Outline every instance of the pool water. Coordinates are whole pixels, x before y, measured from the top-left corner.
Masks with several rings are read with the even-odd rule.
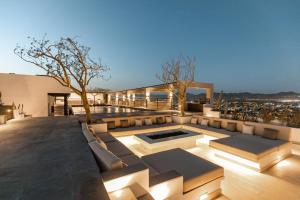
[[[140,112],[143,110],[131,108],[127,108],[115,106],[90,106],[91,113],[127,113]],[[75,115],[78,114],[85,114],[85,111],[83,107],[81,106],[79,107],[72,107],[73,111]]]

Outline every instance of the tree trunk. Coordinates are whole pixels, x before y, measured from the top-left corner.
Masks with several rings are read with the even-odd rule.
[[[186,90],[185,86],[181,85],[179,87],[179,96],[178,94],[179,98],[178,100],[179,105],[178,108],[181,116],[184,116],[185,114],[185,110],[186,94]]]
[[[86,117],[86,121],[89,125],[90,124],[92,120],[91,111],[90,113],[90,108],[86,92],[84,90],[81,95],[82,100],[84,109],[85,109]]]

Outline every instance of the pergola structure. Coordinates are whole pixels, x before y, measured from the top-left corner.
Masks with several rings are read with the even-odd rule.
[[[118,91],[108,93],[107,103],[113,105],[118,105],[132,107],[141,107],[149,109],[164,110],[171,109],[173,100],[173,93],[175,86],[173,82],[168,84],[160,84],[149,86],[137,88]],[[211,103],[213,99],[214,87],[212,83],[196,82],[196,81],[189,84],[189,88],[202,89],[206,91],[206,102]],[[158,99],[155,100],[151,99],[151,93],[155,93],[153,92],[166,93],[168,98],[162,100]]]

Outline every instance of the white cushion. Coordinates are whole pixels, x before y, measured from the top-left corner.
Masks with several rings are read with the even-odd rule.
[[[209,120],[207,119],[202,119],[201,121],[201,125],[204,126],[208,126]]]
[[[242,127],[242,133],[247,134],[253,135],[254,133],[254,126],[243,124]]]
[[[92,134],[90,131],[88,126],[87,123],[83,123],[81,124],[82,126],[82,131],[88,143],[95,141],[96,139]]]
[[[193,117],[191,120],[191,124],[197,124],[198,120],[198,119]]]
[[[96,140],[100,145],[102,147],[107,150],[107,146],[105,142],[102,140],[100,139],[102,138],[97,137]]]
[[[148,118],[145,119],[145,124],[148,125],[152,125],[152,120]]]
[[[141,119],[136,119],[135,122],[135,126],[142,126],[143,124]]]
[[[166,123],[172,123],[172,117],[168,116],[165,117]]]
[[[122,168],[123,166],[122,160],[115,155],[111,152],[103,148],[102,147],[97,141],[95,141],[88,144],[94,153],[95,156],[98,161],[101,168],[105,170],[110,170]]]

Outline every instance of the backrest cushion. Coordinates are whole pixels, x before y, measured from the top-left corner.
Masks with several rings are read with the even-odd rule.
[[[108,121],[107,124],[107,128],[110,129],[115,129],[116,128],[115,123],[115,121]]]
[[[195,117],[194,116],[191,120],[191,124],[197,124],[198,123],[198,119]]]
[[[163,117],[157,117],[156,120],[157,124],[163,124],[164,122],[164,121]]]
[[[145,121],[145,125],[152,125],[152,120],[150,118],[146,118]]]
[[[211,125],[211,127],[217,128],[220,129],[221,127],[221,121],[215,120],[214,119]]]
[[[88,143],[95,141],[97,139],[93,136],[92,132],[90,132],[89,128],[87,124],[88,123],[83,123],[81,124],[82,128],[82,132],[86,139]]]
[[[227,125],[226,130],[233,132],[235,132],[236,131],[237,123],[233,122],[228,122]]]
[[[209,120],[204,118],[201,120],[201,125],[204,126],[208,126]]]
[[[242,127],[242,133],[244,134],[248,134],[253,135],[254,133],[254,126],[243,124]]]
[[[262,135],[263,138],[271,139],[275,140],[278,139],[278,135],[279,131],[275,129],[268,128],[264,128],[264,131]]]
[[[166,116],[165,119],[166,119],[166,123],[172,123],[172,117],[170,116]]]
[[[142,120],[140,119],[136,119],[135,122],[135,126],[142,126],[143,124]]]
[[[89,145],[94,154],[98,164],[99,164],[100,168],[102,171],[106,171],[116,169],[122,168],[123,166],[122,160],[115,155],[111,152],[107,150],[106,150],[96,141],[89,143]]]
[[[126,128],[129,127],[129,123],[128,119],[123,119],[125,120],[120,120],[120,124],[122,128]]]
[[[102,140],[101,139],[100,137],[96,137],[96,141],[100,144],[101,147],[107,150],[108,150],[106,143]]]

